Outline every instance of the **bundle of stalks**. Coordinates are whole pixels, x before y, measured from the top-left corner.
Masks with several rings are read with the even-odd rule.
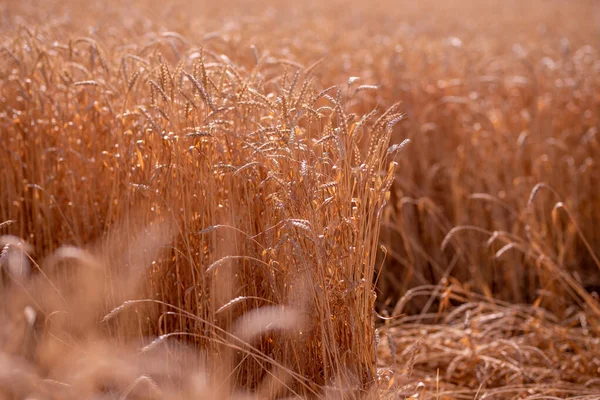
[[[324,89],[315,83],[308,68],[254,52],[255,58],[242,60],[189,44],[180,34],[164,34],[149,46],[123,45],[110,51],[89,36],[56,42],[51,28],[32,31],[24,26],[6,48],[14,68],[3,77],[3,136],[8,139],[1,155],[5,176],[1,209],[6,232],[26,240],[43,256],[64,242],[82,250],[88,242],[102,240],[98,256],[107,267],[91,278],[109,284],[90,291],[85,284],[81,289],[98,307],[72,299],[78,309],[66,312],[93,324],[100,308],[110,312],[103,322],[121,321],[107,332],[110,339],[124,344],[148,335],[159,335],[150,348],[172,341],[191,343],[204,352],[204,360],[227,387],[269,391],[266,397],[285,394],[318,395],[326,384],[331,390],[360,391],[375,380],[374,355],[374,275],[380,217],[394,177],[398,146],[388,148],[394,124],[402,118],[395,107],[362,115],[352,112],[347,103],[360,101],[361,92],[351,92],[352,80]],[[139,247],[148,245],[129,237],[146,229],[157,219],[172,221],[173,237],[160,243],[161,255],[145,256],[125,283],[121,275],[132,268]],[[45,319],[64,310],[42,297],[34,311]],[[33,269],[53,288],[56,284],[43,267]],[[60,276],[63,281],[77,280],[70,268]],[[135,300],[134,294],[147,296],[149,300]]]

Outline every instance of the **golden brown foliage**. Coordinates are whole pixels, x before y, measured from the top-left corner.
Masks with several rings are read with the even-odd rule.
[[[441,396],[591,395],[600,387],[598,349],[600,305],[594,292],[600,285],[597,175],[600,75],[598,4],[586,1],[481,2],[365,2],[297,3],[228,1],[213,3],[137,1],[131,3],[11,2],[2,5],[0,56],[0,169],[2,176],[0,199],[5,337],[1,355],[6,366],[0,368],[0,387],[14,399],[31,394],[53,398],[104,395],[119,398],[189,396],[330,397],[369,395]],[[376,281],[378,310],[393,319],[375,321]]]

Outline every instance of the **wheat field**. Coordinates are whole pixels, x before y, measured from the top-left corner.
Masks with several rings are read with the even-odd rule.
[[[600,137],[600,4],[590,0],[475,1],[471,0],[284,2],[272,0],[175,1],[137,0],[129,2],[23,1],[0,2],[0,399],[338,399],[600,399]]]

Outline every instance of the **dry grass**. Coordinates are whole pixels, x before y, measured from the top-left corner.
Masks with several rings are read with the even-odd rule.
[[[593,398],[600,390],[600,306],[595,292],[600,284],[597,172],[600,102],[599,11],[595,2],[532,1],[526,4],[461,1],[369,5],[350,2],[287,4],[265,1],[258,4],[227,0],[216,5],[180,3],[166,5],[140,0],[127,5],[10,2],[1,6],[0,132],[0,226],[2,237],[2,333],[0,393],[5,398],[194,398],[366,397],[465,398]]]

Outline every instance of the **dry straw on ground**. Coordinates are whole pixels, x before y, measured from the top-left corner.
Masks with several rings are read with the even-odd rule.
[[[532,1],[526,4],[480,1],[362,4],[358,2],[284,4],[279,2],[246,3],[240,0],[211,4],[136,2],[127,5],[50,2],[40,5],[12,2],[1,5],[0,82],[0,228],[2,251],[2,333],[0,393],[4,398],[224,398],[339,397],[434,398],[597,398],[600,391],[600,306],[595,292],[600,284],[597,172],[600,89],[598,6],[593,2]]]

